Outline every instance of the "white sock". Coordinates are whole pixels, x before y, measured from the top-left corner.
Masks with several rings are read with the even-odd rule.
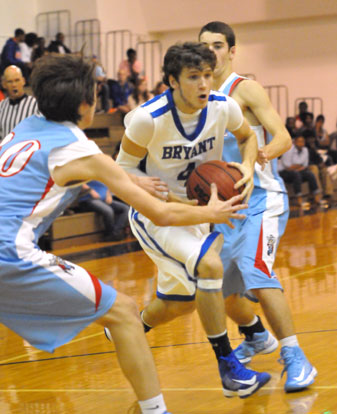
[[[153,398],[143,401],[138,401],[139,404],[141,409],[142,414],[164,414],[166,411],[166,407],[163,396],[164,395],[160,394],[159,395]]]
[[[295,336],[294,334],[293,336],[291,336],[281,339],[280,342],[281,347],[287,346],[288,347],[292,347],[299,346],[299,345],[296,334]]]

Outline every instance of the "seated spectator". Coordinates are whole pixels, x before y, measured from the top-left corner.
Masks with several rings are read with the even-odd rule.
[[[323,126],[325,121],[325,117],[321,114],[316,117],[315,124],[315,130],[316,138],[318,142],[318,148],[321,149],[328,149],[329,147],[329,136],[327,130],[323,128]]]
[[[329,136],[329,155],[332,157],[334,165],[335,164],[337,164],[337,128],[336,131],[332,132]],[[337,126],[337,121],[336,123],[336,128]]]
[[[0,63],[1,61],[0,67],[0,71],[1,75],[4,72],[5,68],[11,65],[14,65],[20,68],[24,77],[25,77],[27,81],[27,75],[26,66],[22,60],[20,50],[19,43],[24,41],[25,33],[22,29],[19,28],[15,30],[14,37],[7,40],[2,50],[1,54]]]
[[[96,65],[95,69],[95,73],[97,84],[97,94],[101,99],[101,108],[103,112],[108,112],[110,108],[109,95],[109,88],[107,82],[107,77],[105,72],[101,64],[98,60],[96,55],[93,55],[92,60]]]
[[[296,122],[295,117],[287,117],[285,125],[291,137],[292,137],[293,139],[296,134],[296,128],[295,124]]]
[[[154,88],[152,92],[154,96],[160,95],[161,94],[165,92],[168,88],[168,86],[162,81],[158,81]]]
[[[32,62],[43,56],[48,52],[45,46],[45,38],[43,37],[38,37],[36,43],[36,47],[33,49],[32,54]]]
[[[104,223],[104,237],[105,241],[118,241],[124,239],[126,235],[126,230],[128,226],[128,216],[129,206],[122,202],[113,199],[113,198],[107,187],[103,184],[97,181],[91,181],[83,185],[84,190],[90,190],[79,199],[79,205],[82,211],[93,211],[102,216]]]
[[[302,182],[307,181],[309,185],[311,195],[313,196],[315,202],[319,205],[321,198],[321,194],[315,176],[309,169],[309,152],[305,145],[305,140],[302,134],[298,134],[294,139],[294,143],[291,149],[282,155],[279,161],[279,172],[284,181],[293,185],[294,192],[297,198],[297,204],[301,206],[303,205],[302,193],[301,186]]]
[[[37,41],[38,37],[36,33],[32,32],[25,34],[25,38],[24,41],[19,43],[20,50],[21,54],[21,58],[24,63],[30,68],[32,67],[32,53],[34,48],[37,44]]]
[[[14,128],[18,124],[24,119],[34,114],[39,114],[37,103],[33,96],[29,96],[24,92],[25,80],[19,67],[12,65],[6,68],[3,75],[3,80],[2,82],[3,86],[7,92],[8,96],[7,98],[0,102],[0,140],[9,134]]]
[[[64,43],[65,37],[66,36],[62,33],[60,32],[56,34],[56,37],[54,41],[51,41],[51,42],[48,47],[48,51],[51,53],[67,54],[72,52],[71,51]]]
[[[118,78],[117,80],[108,80],[109,89],[110,91],[110,97],[113,102],[113,108],[117,109],[124,115],[131,110],[128,104],[128,98],[132,92],[134,87],[128,82],[127,77],[127,73],[125,69],[120,69],[117,74]]]
[[[131,110],[153,98],[153,94],[148,90],[147,81],[145,78],[141,77],[137,81],[136,85],[132,93],[129,97],[128,100],[128,104]]]
[[[296,133],[301,133],[306,130],[309,129],[314,129],[314,123],[313,125],[314,117],[314,116],[312,112],[303,112],[300,114],[300,118],[302,122],[302,126],[298,129],[297,128]]]
[[[122,69],[126,71],[128,81],[135,85],[141,72],[142,68],[141,64],[139,60],[137,60],[137,53],[135,49],[129,48],[126,53],[128,58],[124,60],[120,63],[119,68],[120,71]]]
[[[304,101],[300,101],[298,105],[298,113],[295,117],[295,126],[297,130],[303,126],[303,123],[301,119],[301,114],[305,112],[308,112],[308,104]]]
[[[303,132],[303,136],[306,142],[306,146],[309,152],[309,167],[310,171],[314,174],[318,185],[323,194],[323,198],[328,201],[332,198],[333,194],[333,183],[328,171],[327,166],[332,164],[324,162],[322,157],[317,150],[315,132],[314,130],[307,130]]]

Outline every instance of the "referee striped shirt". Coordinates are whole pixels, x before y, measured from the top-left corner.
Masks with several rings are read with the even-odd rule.
[[[18,124],[24,119],[34,114],[39,114],[37,102],[33,96],[29,96],[25,94],[21,98],[14,100],[7,98],[1,101],[0,102],[0,141],[10,133],[14,128]]]

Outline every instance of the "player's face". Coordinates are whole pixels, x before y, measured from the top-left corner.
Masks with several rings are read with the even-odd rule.
[[[176,105],[178,109],[185,113],[193,113],[200,109],[203,109],[207,104],[213,80],[213,71],[208,65],[204,65],[201,70],[197,68],[189,68],[187,67],[183,68],[178,81],[171,76],[170,79],[171,85],[174,90],[173,97]]]
[[[228,65],[230,65],[235,53],[235,46],[229,48],[225,35],[219,33],[215,33],[206,31],[201,34],[200,38],[200,42],[206,45],[216,54],[217,60],[216,66],[214,72],[214,77],[216,78],[221,76],[224,71],[228,68]]]

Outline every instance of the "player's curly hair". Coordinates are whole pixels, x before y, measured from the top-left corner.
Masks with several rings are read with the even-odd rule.
[[[205,64],[210,66],[213,71],[216,64],[216,55],[206,46],[200,43],[194,42],[186,42],[182,44],[176,44],[170,47],[167,51],[164,58],[163,73],[164,73],[163,82],[170,87],[169,76],[172,75],[179,82],[179,76],[184,68],[196,68],[201,70]]]
[[[82,58],[69,55],[62,56],[56,55],[48,55],[37,60],[34,65],[30,80],[34,95],[36,98],[40,112],[49,120],[59,122],[70,121],[77,124],[81,117],[78,112],[80,104],[84,102],[90,105],[94,104],[95,96],[95,91],[94,87],[95,83],[95,78],[94,74],[95,66],[93,63],[85,62]]]

